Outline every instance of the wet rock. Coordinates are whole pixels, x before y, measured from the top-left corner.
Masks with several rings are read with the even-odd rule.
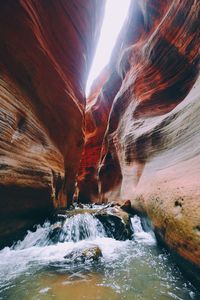
[[[59,210],[53,221],[57,223],[53,225],[49,237],[54,242],[60,242],[60,235],[62,234],[62,230],[63,224],[66,219],[72,218],[77,215],[81,215],[88,214],[92,215],[100,221],[104,228],[108,237],[114,238],[118,240],[123,240],[130,239],[132,235],[132,228],[130,220],[130,214],[121,209],[119,205],[114,205],[114,203],[109,203],[109,204],[100,209],[78,208],[71,210]]]
[[[51,226],[51,231],[49,233],[49,239],[54,243],[58,243],[59,241],[60,235],[62,232],[62,225],[64,225],[60,222],[58,223],[56,223]]]
[[[68,210],[74,210],[75,208],[75,207],[72,203],[68,208]]]
[[[59,214],[56,214],[60,217],[61,216],[64,218],[62,219],[66,219],[66,218],[74,216],[78,214],[84,214],[88,213],[90,214],[94,214],[98,211],[97,209],[83,208],[75,208],[77,209],[69,210],[63,210],[61,211],[60,209]]]
[[[130,200],[126,200],[120,207],[122,210],[132,215],[138,214],[139,212],[132,207],[131,202]]]
[[[131,201],[130,200],[126,200],[122,206],[121,204],[121,209],[127,212],[131,211]]]
[[[96,245],[89,245],[89,246],[83,249],[75,249],[71,252],[65,256],[64,257],[66,260],[66,262],[72,263],[70,262],[77,263],[83,263],[86,261],[97,261],[102,257],[102,253],[100,248]]]
[[[112,237],[118,240],[123,240],[130,239],[132,235],[131,223],[130,222],[130,217],[128,213],[124,211],[118,206],[114,206],[114,208],[112,205],[106,207],[99,211],[95,213],[95,217],[99,219],[99,221],[103,224],[105,229],[108,236],[108,237]]]

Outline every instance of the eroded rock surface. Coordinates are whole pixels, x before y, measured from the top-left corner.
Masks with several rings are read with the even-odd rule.
[[[82,249],[76,249],[64,256],[65,259],[67,263],[82,263],[94,261],[95,262],[100,261],[98,260],[102,257],[102,253],[100,248],[96,245],[88,245],[88,246]]]
[[[98,170],[97,183],[100,202],[130,200],[135,208],[148,214],[159,234],[169,246],[186,259],[200,266],[200,191],[199,184],[200,172],[199,163],[200,159],[199,152],[200,136],[199,138],[200,84],[198,79],[199,69],[200,19],[200,8],[199,1],[192,0],[174,1],[163,1],[155,0],[141,1],[134,1],[134,7],[129,20],[129,32],[130,41],[129,46],[124,46],[117,60],[117,70],[122,82],[112,103],[107,126],[101,147],[101,159],[96,165]],[[105,84],[99,94],[101,98]],[[101,115],[101,109],[99,109],[97,115]]]
[[[130,215],[124,211],[118,206],[109,206],[105,208],[104,208],[99,211],[95,212],[95,217],[102,223],[105,229],[107,236],[110,237],[114,238],[118,240],[126,240],[131,238],[133,233],[131,226],[130,217]]]
[[[83,202],[131,201],[134,208],[146,213],[150,217],[157,232],[168,245],[183,257],[200,267],[200,189],[199,185],[200,171],[199,164],[200,158],[199,139],[200,83],[199,78],[200,5],[198,0],[167,1],[155,0],[137,0],[132,2],[127,22],[117,43],[110,65],[102,72],[100,80],[95,83],[86,108],[86,116],[84,120],[85,101],[84,90],[89,64],[89,58],[98,35],[101,16],[102,1],[51,1],[51,6],[44,1],[9,1],[1,1],[0,20],[0,64],[1,68],[0,79],[1,114],[0,119],[0,150],[1,158],[0,179],[1,219],[8,224],[8,219],[37,214],[43,215],[54,207],[70,204],[74,189],[74,183],[78,168],[82,150],[84,137],[83,128],[86,119],[86,141],[79,171],[79,199]],[[0,226],[1,236],[17,230],[13,224],[8,228]]]
[[[84,141],[84,121],[85,99],[84,93],[87,75],[98,36],[102,17],[104,1],[91,0],[87,1],[76,0],[68,1],[15,1],[9,0],[0,2],[0,146],[0,236],[4,238],[18,229],[26,227],[27,219],[31,219],[34,215],[45,217],[53,207],[61,207],[71,203],[74,188],[74,184]],[[16,218],[21,220],[14,225],[10,222]]]
[[[97,202],[102,203],[102,199],[99,198],[99,189],[97,172],[102,150],[102,145],[107,127],[109,116],[113,101],[121,85],[122,81],[121,75],[118,71],[118,60],[120,59],[124,47],[128,47],[134,41],[138,38],[139,33],[134,30],[139,18],[135,12],[135,6],[131,4],[129,15],[120,33],[115,46],[109,63],[102,71],[99,77],[94,82],[89,97],[87,98],[86,109],[85,143],[82,155],[78,176],[78,201],[89,203],[89,202],[93,203]],[[124,66],[124,70],[128,67]],[[130,36],[130,30],[132,34]]]

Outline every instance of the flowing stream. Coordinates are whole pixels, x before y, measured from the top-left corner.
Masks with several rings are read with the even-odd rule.
[[[176,299],[181,300],[200,299],[200,294],[182,275],[169,254],[157,246],[153,231],[145,232],[142,227],[140,217],[134,216],[131,220],[133,231],[132,240],[118,241],[113,238],[107,237],[104,227],[99,220],[89,213],[76,215],[66,219],[60,232],[60,222],[53,223],[45,222],[43,226],[38,225],[34,232],[28,232],[23,241],[19,241],[11,247],[6,247],[0,251],[0,299],[34,300],[45,299],[68,300],[90,299],[111,300],[159,300]],[[77,253],[92,247],[98,247],[103,254],[98,260],[86,259],[84,261],[75,259],[70,253]]]

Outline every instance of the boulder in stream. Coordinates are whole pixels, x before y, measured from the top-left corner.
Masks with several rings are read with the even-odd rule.
[[[83,263],[87,261],[97,261],[102,257],[102,253],[100,248],[96,245],[89,245],[88,247],[81,249],[74,249],[73,251],[63,257],[66,259],[66,262],[73,263]]]
[[[110,237],[114,238],[118,240],[123,240],[130,239],[132,235],[132,229],[130,219],[130,215],[126,212],[122,210],[119,206],[109,206],[109,205],[95,213],[94,216],[99,219],[99,220],[103,225],[107,234],[108,237]]]
[[[117,240],[125,240],[131,238],[133,233],[130,218],[131,215],[126,211],[123,210],[120,206],[113,203],[109,203],[109,204],[99,209],[91,209],[87,208],[81,209],[82,208],[77,208],[73,210],[67,210],[59,211],[57,215],[58,220],[60,221],[61,227],[53,226],[50,238],[56,243],[56,239],[61,242],[60,235],[62,232],[63,223],[67,220],[73,218],[78,215],[91,215],[98,220],[102,224],[105,231],[106,236],[113,238]],[[62,216],[63,220],[60,219]],[[81,228],[78,229],[81,230]]]

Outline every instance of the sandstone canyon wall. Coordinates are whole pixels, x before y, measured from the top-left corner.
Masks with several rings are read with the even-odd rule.
[[[198,0],[136,0],[132,2],[126,23],[116,44],[111,61],[94,84],[85,109],[85,100],[84,93],[87,76],[99,30],[103,12],[103,1],[94,0],[48,1],[21,1],[7,0],[0,3],[0,148],[0,236],[5,238],[34,222],[36,217],[47,215],[54,208],[70,204],[73,195],[75,179],[79,167],[78,188],[80,201],[91,202],[123,201],[131,200],[133,207],[149,216],[157,232],[168,245],[183,257],[200,267],[200,189],[199,185],[200,173],[200,132],[199,114],[200,110],[199,49],[200,39],[200,4]],[[79,166],[82,151],[81,167]]]
[[[65,206],[71,202],[74,188],[74,183],[84,140],[84,121],[85,99],[84,92],[88,72],[99,33],[104,7],[104,1],[92,0],[73,0],[67,1],[59,0],[53,1],[9,0],[0,2],[0,221],[0,235],[2,239],[28,226],[39,216],[45,217],[53,207]]]
[[[117,65],[124,48],[131,46],[140,36],[140,30],[138,30],[137,25],[141,18],[141,13],[133,1],[129,10],[129,14],[120,33],[115,46],[109,63],[102,71],[98,78],[93,83],[89,97],[87,99],[85,117],[85,122],[86,126],[85,131],[85,142],[80,166],[78,176],[78,201],[85,202],[100,202],[97,171],[101,154],[103,141],[108,122],[109,115],[113,101],[122,83],[122,78],[117,69]],[[125,63],[123,72],[125,72],[128,65]]]
[[[200,188],[199,184],[200,176],[200,137],[199,133],[200,127],[199,115],[200,109],[199,53],[200,45],[200,3],[196,0],[166,1],[154,0],[142,1],[136,0],[128,22],[128,33],[130,43],[124,43],[120,49],[115,66],[121,81],[114,96],[109,97],[110,91],[117,86],[108,85],[110,75],[101,90],[98,85],[97,94],[93,97],[94,101],[92,106],[88,106],[88,115],[93,115],[88,120],[88,129],[86,129],[86,140],[91,138],[89,132],[93,132],[93,141],[85,151],[91,151],[94,144],[98,144],[98,154],[92,163],[87,159],[85,175],[81,177],[79,185],[81,194],[86,194],[89,201],[94,199],[102,202],[131,200],[133,207],[149,215],[157,232],[168,245],[184,258],[200,267]],[[85,191],[90,191],[89,179],[96,177],[97,185],[95,197],[93,190],[91,198]],[[101,132],[99,128],[104,122],[101,115],[106,115],[108,123]],[[97,107],[98,100],[103,104],[103,110],[100,103]],[[93,127],[89,126],[93,119]],[[108,98],[104,95],[105,91]],[[107,110],[104,114],[106,105]]]

